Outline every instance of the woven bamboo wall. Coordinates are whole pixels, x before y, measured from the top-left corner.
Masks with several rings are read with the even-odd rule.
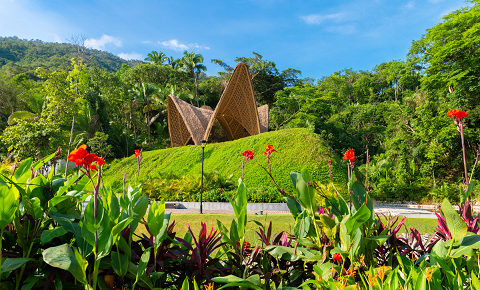
[[[237,64],[214,112],[208,108],[198,108],[191,105],[172,95],[168,96],[167,107],[169,132],[172,146],[185,146],[191,138],[196,145],[200,145],[200,139],[208,140],[214,121],[218,120],[226,133],[228,139],[233,140],[262,133],[268,131],[268,104],[257,108],[252,84],[247,64]]]

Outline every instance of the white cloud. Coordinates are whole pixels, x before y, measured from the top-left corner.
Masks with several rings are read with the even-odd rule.
[[[141,54],[134,52],[130,52],[132,53],[119,53],[118,56],[119,57],[126,60],[143,60],[143,58]]]
[[[172,40],[160,42],[160,40],[158,43],[163,46],[169,49],[180,51],[194,48],[199,49],[204,49],[209,50],[210,48],[211,47],[199,45],[198,43],[183,44],[181,43],[176,39],[172,39]]]
[[[143,41],[140,43],[145,44],[150,44],[153,42],[148,40],[147,41]]]
[[[436,4],[446,1],[444,0],[429,0],[428,2],[435,4]]]
[[[301,16],[301,19],[305,21],[308,24],[319,24],[325,20],[340,20],[343,18],[344,14],[342,13],[337,13],[335,14],[329,14],[325,15],[315,14],[305,16]]]
[[[103,34],[99,39],[90,38],[85,41],[85,46],[91,48],[100,50],[104,50],[105,49],[105,45],[109,44],[113,44],[117,47],[121,47],[122,43],[120,39],[115,37]]]
[[[172,40],[161,42],[158,43],[170,49],[177,50],[179,51],[188,49],[188,46],[184,44],[179,43],[177,39],[172,39]]]
[[[408,2],[404,7],[404,8],[409,9],[415,8],[414,7],[414,2],[412,1]]]

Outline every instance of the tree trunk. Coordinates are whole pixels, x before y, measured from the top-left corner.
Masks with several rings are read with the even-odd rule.
[[[199,104],[197,89],[198,86],[197,81],[197,76],[193,71],[193,75],[195,83],[195,96],[197,104],[197,107],[200,107]]]
[[[68,167],[68,156],[70,153],[70,148],[72,141],[74,127],[75,119],[75,113],[73,114],[71,130],[71,134],[69,142],[69,148],[67,152],[67,158],[65,164],[65,178],[67,177]],[[55,175],[55,172],[54,173]]]
[[[150,114],[149,101],[148,96],[145,96],[147,101],[147,121],[148,137],[149,145],[149,149],[151,149],[151,145],[150,128],[150,121],[149,123],[150,117],[149,112]]]

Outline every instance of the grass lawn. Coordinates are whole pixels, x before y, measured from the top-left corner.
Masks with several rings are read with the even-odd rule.
[[[233,214],[205,214],[201,215],[196,213],[184,214],[172,213],[170,221],[175,220],[176,224],[175,228],[178,237],[183,237],[188,230],[188,225],[190,225],[195,236],[198,236],[200,229],[200,223],[205,222],[209,231],[213,226],[214,230],[218,229],[216,220],[220,220],[227,228],[230,228],[231,220],[235,218]],[[293,234],[293,228],[295,221],[291,215],[278,214],[276,215],[248,215],[248,219],[246,233],[246,241],[249,241],[253,245],[260,245],[258,235],[254,232],[258,230],[258,225],[252,221],[253,219],[266,225],[271,221],[272,223],[272,234],[278,233],[282,231]],[[407,218],[404,224],[407,228],[411,228],[415,227],[420,233],[433,233],[437,224],[436,219]],[[146,233],[145,229],[143,225],[140,225],[136,232],[137,234]],[[400,233],[405,233],[405,229],[403,226]]]

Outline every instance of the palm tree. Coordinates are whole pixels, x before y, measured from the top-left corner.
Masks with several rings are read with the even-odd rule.
[[[141,84],[135,84],[131,91],[129,89],[129,93],[139,100],[145,100],[146,102],[146,110],[147,116],[146,120],[149,144],[149,149],[151,149],[150,127],[151,123],[150,122],[150,102],[149,97],[151,97],[156,93],[157,89],[157,87],[153,84],[146,84],[143,82],[139,83]]]
[[[189,53],[188,51],[184,51],[184,55],[181,60],[181,64],[182,64],[185,70],[191,74],[195,81],[195,96],[197,104],[197,107],[199,107],[198,95],[197,91],[198,85],[197,78],[197,74],[203,71],[206,71],[207,69],[205,65],[203,65],[204,58],[201,54],[197,54],[193,52]]]
[[[162,65],[164,62],[169,60],[169,58],[162,52],[161,51],[157,52],[155,51],[150,52],[152,53],[148,53],[147,58],[145,58],[145,60],[157,65]]]
[[[174,59],[172,55],[171,57],[167,59],[168,65],[169,65],[173,68],[171,69],[175,69],[179,70],[178,69],[181,64],[181,59]]]

